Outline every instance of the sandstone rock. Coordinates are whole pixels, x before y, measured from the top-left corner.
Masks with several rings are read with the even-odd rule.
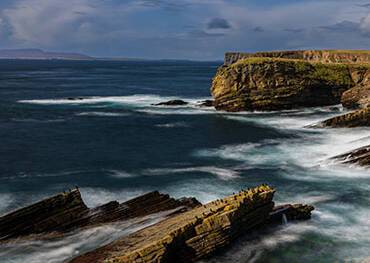
[[[275,219],[282,216],[283,211],[289,219],[308,219],[314,207],[302,205],[287,205],[273,209],[274,204],[272,200],[275,190],[267,186],[263,185],[256,188],[240,192],[221,200],[217,200],[187,212],[168,219],[113,242],[96,250],[77,257],[70,262],[77,263],[98,262],[115,262],[119,263],[148,262],[194,262],[202,258],[209,256],[224,247],[229,245],[234,239],[271,221],[272,214]]]
[[[341,100],[342,105],[347,108],[365,108],[369,106],[370,106],[370,78],[368,78],[368,82],[366,83],[369,85],[363,85],[357,86],[348,90],[343,93]]]
[[[352,112],[342,115],[331,118],[320,123],[312,126],[313,127],[325,127],[340,128],[347,127],[345,128],[357,127],[366,126],[370,126],[370,105],[369,107]]]
[[[98,207],[90,209],[84,203],[81,197],[79,190],[76,189],[69,192],[59,194],[8,214],[4,216],[0,217],[0,241],[32,235],[45,235],[49,233],[58,234],[62,234],[72,230],[84,227],[91,227],[100,224],[130,219],[131,218],[140,217],[159,212],[179,208],[184,208],[187,210],[201,205],[195,198],[186,198],[179,200],[174,199],[165,194],[162,194],[157,191],[151,192],[130,200],[121,204],[116,201],[113,201]]]
[[[347,153],[334,157],[331,159],[340,163],[345,164],[355,164],[360,166],[369,167],[370,167],[370,145],[367,146],[359,148]]]
[[[182,100],[169,100],[171,101],[162,102],[155,104],[152,105],[159,106],[179,106],[186,105],[189,103]]]
[[[275,110],[290,109],[300,107],[323,106],[336,104],[340,103],[343,92],[355,86],[355,84],[348,70],[357,71],[370,70],[370,64],[366,65],[348,64],[328,64],[307,62],[302,60],[285,59],[275,58],[248,58],[237,62],[229,66],[224,66],[219,69],[213,80],[211,91],[215,101],[215,109],[229,111],[258,110]]]

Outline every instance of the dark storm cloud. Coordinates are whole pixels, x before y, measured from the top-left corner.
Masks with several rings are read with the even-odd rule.
[[[360,29],[360,23],[356,23],[351,21],[343,21],[332,25],[324,26],[320,26],[319,28],[324,30],[340,32],[348,32],[359,31]]]
[[[369,0],[312,0],[308,1],[278,0],[151,0],[0,0],[0,48],[38,48],[48,50],[81,52],[94,56],[105,56],[160,58],[212,59],[222,58],[225,51],[232,50],[244,50],[253,51],[293,49],[332,48],[364,49],[369,48],[370,25]]]
[[[207,24],[207,28],[210,29],[230,29],[231,27],[230,23],[225,19],[223,18],[212,18]]]
[[[284,31],[287,32],[296,34],[301,33],[305,31],[305,29],[301,28],[285,28]]]

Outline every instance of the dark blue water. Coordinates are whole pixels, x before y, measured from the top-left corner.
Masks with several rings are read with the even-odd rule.
[[[231,114],[217,112],[211,108],[200,108],[197,102],[210,97],[211,80],[220,63],[181,62],[55,61],[0,61],[0,213],[4,213],[47,196],[78,185],[88,205],[92,206],[116,199],[121,201],[151,190],[159,190],[175,196],[194,196],[204,202],[219,198],[245,187],[266,183],[276,187],[278,191],[276,198],[278,202],[311,202],[318,208],[312,221],[299,224],[290,224],[253,242],[241,242],[226,253],[215,258],[212,262],[248,262],[254,260],[261,262],[329,262],[337,260],[359,260],[369,256],[370,238],[369,205],[370,175],[368,170],[347,168],[325,162],[328,157],[370,142],[369,129],[337,130],[310,130],[303,126],[340,113],[337,107],[315,108],[284,112]],[[5,247],[0,254],[0,262],[60,262],[83,250],[82,239],[97,243],[93,236],[74,236],[73,241],[40,247],[38,243],[27,247]],[[181,99],[191,102],[186,107],[160,107],[151,105],[168,99]],[[102,230],[101,236],[108,235],[109,231]]]

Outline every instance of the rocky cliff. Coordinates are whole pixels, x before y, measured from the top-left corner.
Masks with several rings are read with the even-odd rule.
[[[215,100],[214,104],[216,109],[228,111],[261,110],[278,110],[302,107],[322,106],[342,103],[346,106],[357,107],[366,107],[370,99],[370,51],[285,51],[281,52],[262,52],[253,54],[233,53],[227,53],[225,60],[225,65],[219,68],[213,80],[211,92]]]
[[[249,58],[237,62],[229,66],[220,67],[213,81],[211,91],[215,101],[215,105],[216,109],[230,111],[257,110],[273,110],[290,109],[298,107],[305,107],[331,105],[340,103],[343,92],[357,85],[352,77],[351,72],[362,72],[370,70],[370,64],[331,64],[315,63],[299,60],[275,58]]]
[[[281,220],[282,213],[286,213],[290,219],[306,219],[310,217],[313,207],[300,205],[279,207],[273,211],[273,197],[275,190],[267,186],[261,186],[256,188],[240,192],[236,194],[178,215],[122,238],[94,251],[78,257],[70,262],[74,263],[107,262],[127,263],[134,262],[192,262],[205,257],[226,246],[238,236],[266,223],[270,220]]]
[[[366,50],[360,51],[362,50],[300,50],[296,51],[283,51],[261,52],[254,53],[232,52],[227,52],[225,55],[225,65],[230,65],[240,60],[252,57],[260,57],[279,58],[294,59],[305,60],[311,62],[336,63],[370,63],[370,52]]]

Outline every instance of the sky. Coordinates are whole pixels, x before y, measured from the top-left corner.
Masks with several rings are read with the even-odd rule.
[[[163,59],[184,59],[211,60],[222,59],[226,51],[242,51],[246,52],[301,49],[370,49],[370,0],[198,0],[21,0],[0,0],[0,49],[38,48],[50,51],[78,52],[100,57],[121,57]]]

